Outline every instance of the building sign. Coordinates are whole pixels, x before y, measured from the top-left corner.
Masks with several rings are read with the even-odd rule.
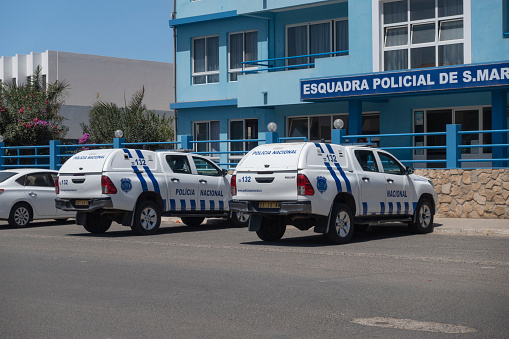
[[[301,80],[301,101],[309,100],[343,98],[359,96],[380,95],[429,91],[476,88],[494,86],[509,86],[509,62],[506,63],[444,67],[430,69],[394,72],[383,72],[365,75],[341,77]]]

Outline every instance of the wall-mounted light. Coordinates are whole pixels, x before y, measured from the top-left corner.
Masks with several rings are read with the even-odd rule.
[[[0,143],[4,141],[4,138],[1,134],[0,137]]]
[[[117,130],[116,130],[114,134],[116,138],[121,138],[123,135],[123,131],[119,129]]]
[[[334,119],[333,125],[335,129],[342,129],[344,127],[344,123],[342,119],[336,119],[335,121]]]
[[[270,122],[267,126],[267,130],[270,132],[275,132],[277,129],[277,124],[273,122]]]

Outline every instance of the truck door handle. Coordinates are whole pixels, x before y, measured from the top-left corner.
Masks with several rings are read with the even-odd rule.
[[[395,181],[391,179],[387,179],[387,181],[389,184],[393,184],[394,182]]]
[[[203,184],[207,183],[207,181],[203,179],[200,179],[199,182]]]
[[[368,182],[371,180],[367,177],[362,177],[362,179],[364,182]]]
[[[178,182],[181,181],[177,178],[172,178],[171,181],[174,182]]]

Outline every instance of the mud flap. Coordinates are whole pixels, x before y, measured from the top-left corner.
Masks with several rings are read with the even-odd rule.
[[[328,230],[329,218],[329,216],[320,216],[316,221],[315,228],[314,226],[314,231],[315,233],[319,233],[326,234]]]
[[[254,214],[251,214],[249,219],[249,223],[248,230],[251,231],[258,231],[260,228],[263,220],[263,216]]]
[[[83,212],[77,212],[76,217],[76,224],[79,225],[85,225],[86,221],[87,213]]]

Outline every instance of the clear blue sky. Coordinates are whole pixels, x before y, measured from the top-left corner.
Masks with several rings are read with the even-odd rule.
[[[98,55],[166,62],[173,62],[173,38],[169,23],[173,6],[173,0],[56,0],[2,0],[0,6],[0,56],[11,56],[51,50]]]

